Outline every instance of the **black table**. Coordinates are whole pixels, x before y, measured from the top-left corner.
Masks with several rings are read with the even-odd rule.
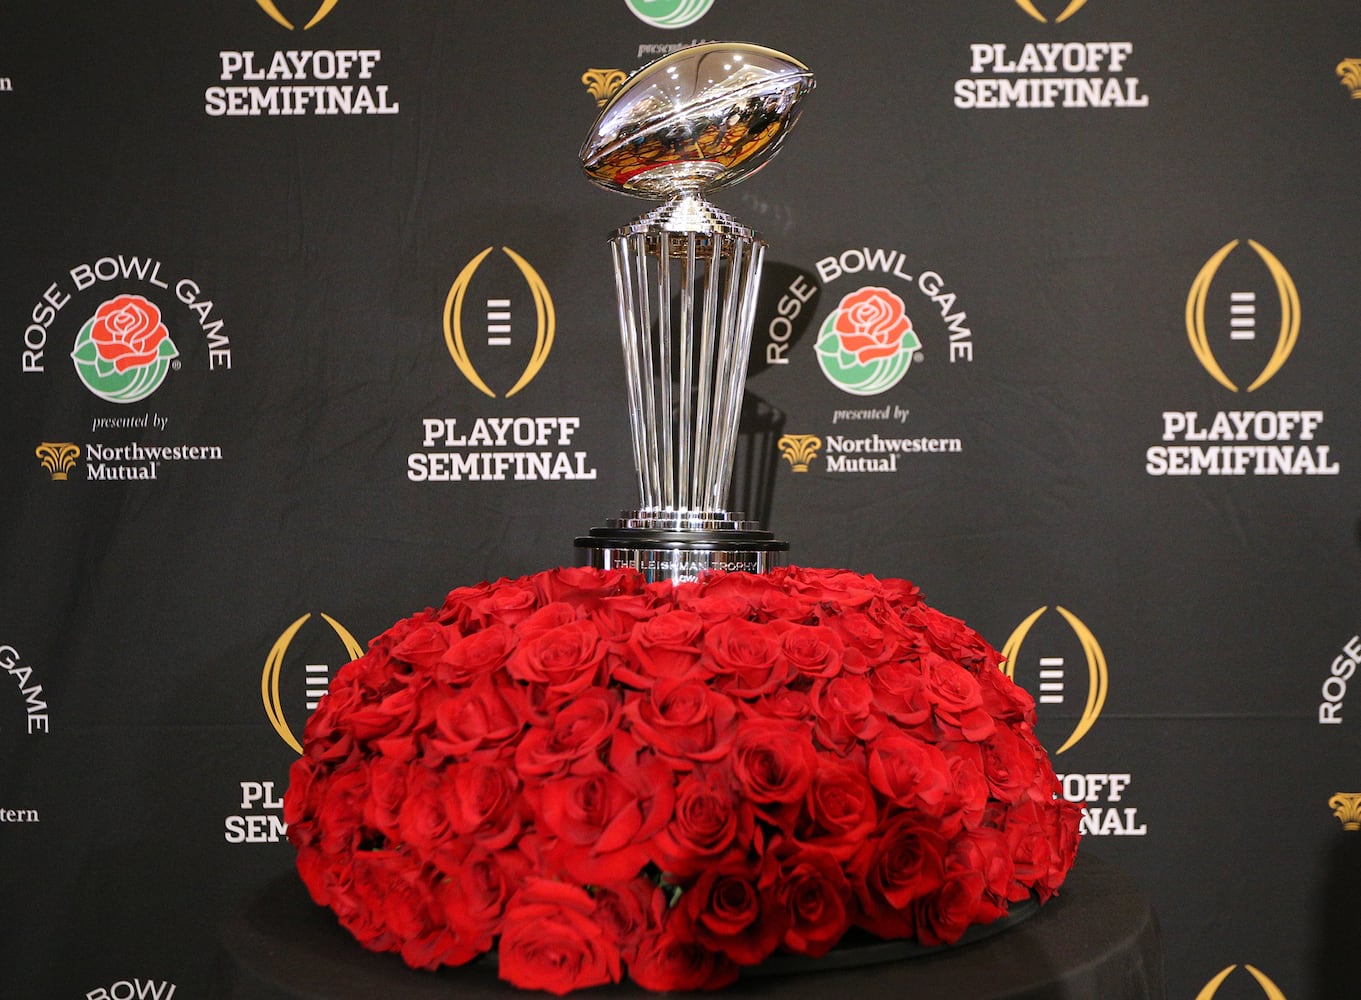
[[[663,996],[755,996],[791,1000],[939,998],[954,1000],[1135,1000],[1164,998],[1162,960],[1155,915],[1130,878],[1100,859],[1083,852],[1059,895],[1024,922],[977,942],[915,958],[825,971],[746,977],[717,994],[653,994],[628,984],[579,991],[570,997],[633,1000]],[[494,965],[475,965],[431,973],[407,968],[395,954],[375,954],[363,950],[326,909],[315,906],[294,872],[272,881],[224,925],[213,996],[222,1000],[503,1000],[532,996],[497,979]]]

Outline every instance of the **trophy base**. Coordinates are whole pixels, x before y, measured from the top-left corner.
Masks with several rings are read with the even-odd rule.
[[[575,547],[586,552],[587,564],[596,569],[633,568],[651,582],[668,579],[674,583],[690,582],[708,571],[766,573],[783,564],[790,545],[766,531],[743,529],[679,529],[610,526],[592,529],[588,536],[575,538]]]

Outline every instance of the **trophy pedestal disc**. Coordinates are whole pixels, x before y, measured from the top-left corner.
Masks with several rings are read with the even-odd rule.
[[[708,571],[766,573],[783,563],[790,544],[759,528],[759,523],[734,519],[706,519],[704,527],[687,526],[681,521],[659,527],[657,519],[632,516],[627,512],[619,518],[610,520],[606,526],[592,529],[588,536],[575,538],[575,546],[586,553],[588,565],[596,569],[632,568],[643,574],[650,582],[665,579],[677,583],[691,581]]]

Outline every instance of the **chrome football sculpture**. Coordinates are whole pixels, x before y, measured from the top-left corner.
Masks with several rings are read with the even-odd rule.
[[[665,202],[611,236],[635,465],[641,504],[575,541],[596,568],[633,567],[651,579],[689,580],[708,570],[766,572],[779,564],[789,547],[742,514],[726,510],[765,242],[757,234],[705,200],[705,193],[739,182],[763,167],[782,145],[815,81],[807,66],[780,52],[745,43],[709,43],[681,49],[642,68],[606,103],[581,150],[581,161],[588,178],[606,189]]]

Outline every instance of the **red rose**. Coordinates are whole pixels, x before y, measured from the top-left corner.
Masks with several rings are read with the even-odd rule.
[[[853,893],[839,861],[828,851],[786,842],[768,848],[780,858],[780,871],[776,886],[776,902],[784,909],[787,923],[782,944],[796,954],[820,957],[828,952],[842,937],[850,926],[849,906]]]
[[[901,298],[886,288],[870,286],[848,294],[841,301],[836,311],[835,328],[842,351],[855,355],[858,363],[862,365],[881,358],[893,357],[903,349],[904,336],[912,331],[912,324],[905,312],[905,304]],[[914,346],[916,338],[909,338]]]
[[[398,814],[399,840],[422,858],[433,860],[441,848],[453,842],[453,833],[445,807],[444,797],[441,793],[442,777],[437,771],[418,765],[412,765],[407,774],[407,793]]]
[[[436,668],[436,678],[443,683],[453,685],[464,685],[477,676],[490,673],[503,665],[513,649],[516,641],[514,633],[507,625],[496,623],[484,629],[451,639]]]
[[[474,848],[447,877],[437,881],[437,897],[450,927],[478,953],[489,951],[500,932],[505,910],[516,890],[522,885],[530,870],[529,860],[517,851],[509,850],[492,852],[481,848]]]
[[[796,673],[803,676],[827,679],[842,673],[845,647],[842,639],[835,630],[827,626],[780,623],[780,642],[782,651]]]
[[[936,890],[944,881],[945,842],[938,834],[924,826],[919,815],[901,814],[886,823],[882,830],[863,846],[851,868],[855,877],[851,880],[860,906],[855,921],[857,925],[883,938],[913,937],[916,927],[913,905],[916,900]]]
[[[118,373],[153,363],[157,358],[162,343],[169,338],[168,331],[162,322],[159,307],[140,295],[123,294],[100,305],[92,321],[90,335],[101,361],[112,364]]]
[[[767,575],[740,572],[726,573],[716,572],[707,575],[697,582],[678,588],[676,599],[678,606],[698,612],[708,621],[718,621],[725,617],[754,618],[767,621],[782,618],[793,620],[802,617],[808,608],[794,596],[788,593]]]
[[[470,622],[480,628],[498,623],[514,627],[529,618],[540,607],[540,598],[536,587],[529,580],[515,581],[501,580],[484,594],[471,598],[466,615]]]
[[[340,923],[366,947],[374,951],[391,951],[400,948],[400,940],[388,924],[388,899],[408,890],[405,861],[396,851],[358,851],[352,861],[352,880],[348,890],[349,904],[336,909]]]
[[[1027,801],[1013,807],[1007,811],[1003,830],[1014,865],[1014,876],[1017,883],[1028,888],[1043,884],[1050,874],[1055,843],[1051,834],[1053,828],[1047,821],[1046,813],[1038,803]]]
[[[717,679],[717,686],[735,697],[755,697],[773,690],[782,685],[790,677],[790,667],[778,640],[767,627],[744,619],[730,619],[711,625],[703,637],[706,662]]]
[[[352,850],[365,839],[367,832],[363,825],[364,798],[369,794],[365,775],[356,765],[353,769],[334,772],[326,783],[324,793],[318,801],[314,817],[318,835],[316,844],[324,854],[337,855]]]
[[[405,663],[422,670],[431,670],[449,647],[451,641],[459,637],[455,627],[442,625],[432,620],[423,623],[409,632],[391,649],[390,656],[398,662]]]
[[[927,653],[922,656],[923,672],[935,717],[947,739],[963,738],[977,743],[993,733],[996,724],[984,709],[978,682],[967,670],[935,653]]]
[[[665,893],[649,878],[639,875],[626,883],[613,883],[593,886],[592,895],[596,905],[595,920],[605,931],[627,965],[632,963],[641,941],[658,931],[664,918],[668,903]]]
[[[946,749],[952,791],[945,810],[941,813],[941,829],[952,833],[962,827],[972,829],[980,823],[988,804],[989,788],[985,777],[983,760],[977,744],[949,744]]]
[[[689,769],[696,761],[717,761],[727,754],[737,723],[737,713],[732,699],[698,680],[667,680],[657,682],[650,690],[627,701],[623,710],[636,736],[678,768]]]
[[[589,689],[561,709],[547,726],[535,726],[526,731],[515,747],[515,766],[520,773],[540,780],[562,774],[579,762],[589,762],[616,730],[620,720],[620,697],[616,691],[602,689]]]
[[[873,790],[864,775],[864,769],[821,758],[806,796],[805,815],[797,830],[797,838],[802,843],[823,849],[840,861],[847,861],[854,855],[878,822],[878,809]]]
[[[575,604],[594,606],[599,600],[621,594],[639,594],[643,587],[642,577],[626,569],[600,570],[588,567],[572,566],[543,571],[531,578],[543,604],[564,601]]]
[[[808,719],[812,711],[808,693],[791,687],[782,687],[765,695],[753,702],[749,703],[752,714],[793,722],[802,722]]]
[[[356,859],[356,882],[367,886],[381,900],[377,911],[405,962],[413,968],[435,969],[442,964],[463,964],[477,956],[477,951],[452,933],[443,919],[443,914],[431,895],[426,891],[419,866],[400,853],[388,851],[370,851]],[[366,895],[371,905],[374,897]]]
[[[545,685],[549,691],[559,695],[576,695],[595,683],[599,674],[605,651],[595,627],[589,620],[579,620],[552,627],[533,637],[522,640],[506,664],[507,671],[517,679]]]
[[[787,591],[798,595],[808,604],[835,609],[839,615],[868,604],[882,589],[882,585],[874,577],[839,569],[796,567],[779,567],[770,574],[771,579],[784,587]]]
[[[649,620],[656,614],[655,599],[650,593],[608,596],[600,599],[592,605],[588,616],[604,640],[613,643],[626,642],[639,623]]]
[[[444,812],[453,831],[489,850],[498,850],[513,843],[521,830],[521,803],[518,778],[510,768],[494,764],[470,762],[455,764],[445,770],[439,792],[443,800]]]
[[[710,677],[710,671],[700,666],[705,621],[693,612],[684,610],[672,610],[661,612],[636,624],[627,643],[627,658],[613,669],[613,677],[626,684],[645,689],[657,680],[686,678],[695,673],[701,679]]]
[[[1015,870],[1008,843],[1002,831],[992,827],[980,827],[966,830],[952,841],[946,860],[946,873],[977,872],[983,877],[986,892],[991,899],[999,904],[1006,899],[1014,879]]]
[[[440,609],[434,614],[435,618],[443,623],[455,625],[461,629],[481,627],[486,623],[479,621],[474,623],[474,607],[499,584],[484,581],[476,585],[456,588],[448,593]]]
[[[844,753],[857,743],[873,739],[883,728],[883,718],[875,709],[872,689],[868,681],[862,677],[848,675],[815,682],[810,693],[810,701],[816,717],[815,734],[825,745]]]
[[[668,926],[639,942],[636,954],[629,966],[629,978],[646,990],[662,992],[712,991],[731,984],[738,978],[739,967],[724,955],[706,948],[693,941],[678,937],[668,921]]]
[[[919,662],[915,661],[894,660],[878,665],[869,676],[876,706],[887,715],[906,727],[915,727],[927,722],[932,716],[932,704]]]
[[[1025,722],[1033,726],[1036,720],[1034,699],[1030,694],[1004,674],[995,664],[979,669],[977,676],[984,708],[998,723],[1005,724]]]
[[[1017,736],[1013,730],[1005,727],[1000,727],[982,744],[984,771],[991,794],[1003,803],[1016,803],[1025,798],[1035,781],[1040,764],[1033,749]]]
[[[790,825],[804,796],[811,784],[817,765],[817,756],[810,736],[805,727],[786,723],[778,720],[756,718],[743,721],[732,741],[731,760],[732,774],[739,793],[752,803],[758,814],[781,826]]]
[[[429,750],[444,757],[495,757],[519,735],[529,711],[521,692],[502,675],[481,674],[467,687],[454,694],[447,695],[439,702],[434,714],[434,731],[425,739]]]
[[[941,887],[916,903],[915,924],[918,941],[928,946],[955,944],[970,926],[976,923],[988,923],[1004,915],[1007,910],[987,897],[985,877],[980,873],[975,871],[956,870],[948,873]]]
[[[399,821],[400,811],[407,794],[407,778],[409,767],[406,762],[394,760],[387,757],[379,757],[365,763],[364,767],[369,793],[364,802],[364,822],[368,826],[394,842],[400,838]]]
[[[561,996],[572,990],[619,981],[621,976],[620,952],[594,917],[595,903],[583,889],[543,878],[530,878],[507,907],[499,948],[498,974],[502,979],[522,989],[539,989]]]
[[[777,898],[778,867],[772,854],[767,853],[751,866],[744,861],[709,866],[693,885],[686,888],[672,912],[679,935],[708,949],[720,952],[739,965],[754,965],[764,960],[780,945],[789,922],[788,914]]]
[[[935,815],[951,790],[950,768],[944,754],[936,745],[900,731],[888,730],[875,740],[869,751],[867,774],[872,785],[891,802],[904,809],[915,809],[929,815]]]
[[[653,841],[654,860],[665,872],[683,877],[691,877],[713,864],[745,855],[752,843],[754,819],[750,805],[738,799],[723,775],[711,773],[688,775],[677,786],[674,810],[667,825],[658,832]]]
[[[608,768],[581,774],[569,774],[544,784],[540,790],[539,818],[543,833],[554,838],[545,855],[556,866],[584,884],[626,881],[636,875],[648,861],[651,840],[671,816],[674,800],[674,780],[670,769],[649,752],[643,754],[624,733],[619,733],[611,743]]]

